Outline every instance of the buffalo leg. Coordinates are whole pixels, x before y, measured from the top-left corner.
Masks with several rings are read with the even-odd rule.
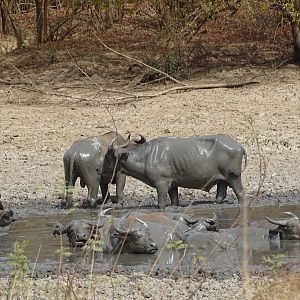
[[[71,175],[70,173],[69,161],[64,161],[65,180],[66,194],[66,201],[65,208],[71,208],[73,204],[73,193],[75,188],[75,184],[77,177],[77,175],[76,174],[72,174],[72,176],[69,175]],[[75,173],[75,170],[72,172]]]
[[[216,203],[221,204],[226,197],[227,195],[227,183],[222,181],[220,182],[218,182],[217,186],[217,190]]]
[[[66,181],[66,201],[65,208],[71,208],[73,205],[73,194],[75,187],[75,182]]]
[[[168,184],[164,182],[162,183],[158,183],[156,186],[158,197],[158,204],[159,208],[164,209],[166,206],[166,200],[168,192]]]
[[[176,206],[180,205],[179,204],[178,191],[178,187],[177,187],[170,189],[168,193],[171,201],[171,205]]]
[[[110,197],[110,193],[108,191],[108,184],[106,183],[100,183],[101,192],[102,196],[102,202],[105,202],[103,201],[107,202]]]
[[[244,197],[244,191],[241,179],[241,176],[233,176],[229,178],[228,183],[229,185],[233,190],[237,198],[239,203],[243,203]]]
[[[94,179],[93,180],[89,180],[86,184],[88,188],[88,193],[87,204],[91,206],[92,208],[96,207],[97,203],[97,196],[99,188],[99,186],[100,182],[98,180]],[[84,206],[86,205],[84,202]]]
[[[120,172],[117,172],[116,177],[116,189],[117,201],[115,202],[122,201],[124,198],[124,191],[126,180],[126,175]]]

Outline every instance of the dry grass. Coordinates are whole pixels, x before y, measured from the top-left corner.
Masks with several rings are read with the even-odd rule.
[[[257,284],[255,294],[252,300],[269,300],[267,299],[274,300],[295,300],[300,299],[300,273],[282,274],[278,274],[273,276],[267,284],[261,281]]]

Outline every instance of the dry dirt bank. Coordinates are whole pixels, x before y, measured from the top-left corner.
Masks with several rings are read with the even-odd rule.
[[[14,299],[21,299],[26,295],[30,299],[125,299],[130,299],[134,300],[147,299],[159,300],[170,299],[214,299],[219,300],[246,299],[247,294],[248,299],[271,299],[275,300],[290,299],[294,300],[299,299],[299,276],[270,277],[260,278],[256,276],[252,277],[248,286],[246,294],[243,285],[237,276],[221,280],[216,280],[212,278],[193,279],[185,278],[178,280],[168,278],[160,279],[136,273],[129,276],[119,275],[115,275],[112,277],[104,275],[100,276],[93,276],[91,280],[88,277],[84,278],[75,276],[70,287],[70,284],[72,276],[65,276],[61,277],[59,282],[56,276],[51,276],[47,278],[23,281],[20,287],[18,285],[14,290]],[[9,294],[7,279],[0,280],[1,294],[3,296]]]
[[[91,77],[98,86],[80,75],[80,70],[59,65],[50,69],[38,70],[29,68],[22,71],[26,76],[20,74],[12,68],[2,68],[2,79],[7,82],[0,84],[0,125],[1,129],[0,144],[0,176],[2,198],[9,206],[14,205],[59,204],[58,196],[63,195],[63,172],[62,157],[64,152],[74,140],[82,137],[101,134],[117,128],[119,132],[125,135],[130,132],[143,134],[149,139],[161,136],[186,136],[219,133],[231,134],[247,148],[249,163],[243,175],[244,184],[249,194],[253,194],[257,189],[260,171],[260,162],[255,138],[257,138],[266,164],[266,176],[262,189],[263,195],[270,203],[285,202],[299,203],[300,175],[299,159],[300,155],[300,121],[300,69],[291,65],[280,69],[264,69],[248,68],[218,71],[207,71],[185,83],[192,84],[201,84],[250,80],[258,80],[260,84],[233,89],[223,89],[195,90],[182,93],[169,94],[151,99],[133,102],[123,106],[103,106],[110,98],[112,103],[120,94],[113,95],[98,89],[103,88],[116,89],[133,93],[144,91],[127,81],[121,82],[110,77],[101,77],[98,72]],[[127,195],[124,205],[145,204],[156,204],[156,194],[154,190],[135,180],[129,179],[126,188]],[[213,200],[214,192],[210,195],[201,192],[181,189],[180,203],[186,203],[191,200]],[[71,95],[73,98],[37,93],[36,89]],[[174,86],[169,85],[151,86],[145,90],[151,93]],[[35,82],[27,88],[17,82]],[[90,97],[91,100],[78,100],[73,97]],[[85,195],[86,191],[78,188],[79,196]],[[7,85],[8,80],[15,84]]]

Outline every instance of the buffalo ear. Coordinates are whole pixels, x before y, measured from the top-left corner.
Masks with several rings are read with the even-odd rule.
[[[117,137],[113,139],[108,146],[107,153],[108,154],[114,154],[115,152],[115,148],[114,143],[117,139]]]
[[[111,142],[108,147],[107,154],[110,155],[114,155],[116,157],[120,158],[123,153],[123,149],[127,148],[129,143],[130,143],[130,137],[131,135],[129,134],[127,139],[124,144],[118,145],[114,145],[114,141],[115,142],[117,138],[114,138]]]
[[[56,223],[52,232],[54,236],[59,235],[61,235],[65,233],[64,231],[65,229],[63,225],[61,223],[57,222]]]
[[[116,146],[119,148],[127,148],[131,140],[131,134],[129,134],[124,144]]]

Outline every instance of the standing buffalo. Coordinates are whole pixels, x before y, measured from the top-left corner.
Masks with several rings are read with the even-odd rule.
[[[164,137],[155,139],[138,146],[134,149],[128,149],[129,139],[124,145],[116,146],[111,142],[107,155],[111,160],[114,155],[118,160],[118,169],[120,172],[138,179],[151,186],[156,188],[158,195],[158,206],[163,209],[166,205],[166,199],[168,193],[171,200],[171,205],[179,205],[178,192],[178,187],[192,188],[201,189],[208,192],[213,186],[217,184],[217,191],[216,202],[221,204],[227,195],[227,186],[231,187],[235,193],[240,203],[243,199],[244,193],[241,178],[243,156],[245,160],[245,168],[247,164],[247,157],[245,149],[235,140],[227,135],[209,135],[205,136],[185,138],[173,137]]]
[[[282,220],[276,220],[266,217],[266,218],[269,222],[273,224],[278,225],[276,229],[271,229],[269,232],[270,239],[271,239],[278,234],[279,234],[280,240],[300,240],[300,221],[298,217],[293,213],[289,212],[283,212],[286,214],[290,216],[290,218]]]
[[[109,182],[116,184],[116,189],[117,201],[122,199],[124,196],[123,190],[125,185],[126,177],[123,173],[115,170],[115,160],[105,159],[109,145],[117,146],[125,143],[125,139],[121,135],[116,132],[112,131],[98,137],[89,137],[81,140],[75,141],[65,153],[63,158],[64,166],[66,190],[66,208],[72,207],[72,196],[75,184],[78,177],[80,178],[80,184],[83,189],[86,185],[88,189],[88,195],[87,200],[83,202],[87,206],[95,207],[97,204],[97,196],[100,184],[103,202],[109,199],[108,186]],[[141,141],[133,141],[129,143],[129,148],[136,146],[139,143],[145,142],[145,138],[141,136]]]

